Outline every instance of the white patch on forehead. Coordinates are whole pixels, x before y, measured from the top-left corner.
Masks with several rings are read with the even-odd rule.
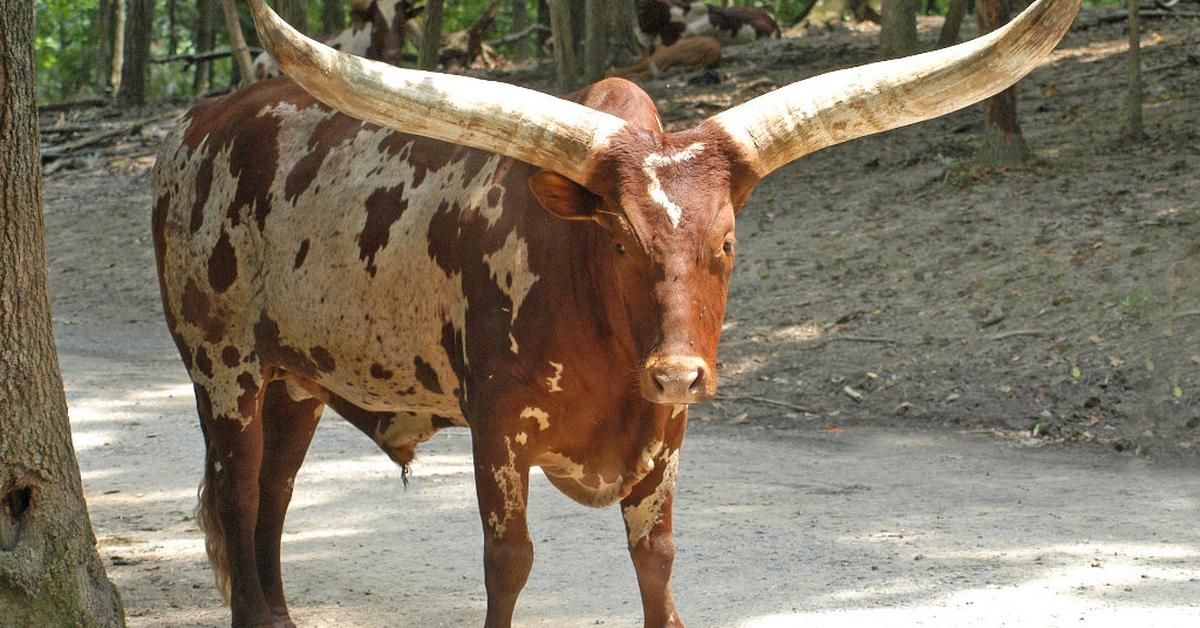
[[[518,433],[515,437],[516,442],[522,445],[524,445],[527,443],[528,437],[526,433],[522,431]]]
[[[540,432],[549,428],[549,414],[540,408],[529,406],[522,411],[520,417],[523,419],[534,419],[538,422]]]
[[[560,392],[563,390],[560,386],[560,382],[562,377],[564,367],[563,364],[552,361],[548,363],[555,371],[554,375],[546,379],[548,392]]]
[[[670,200],[662,186],[658,173],[659,169],[679,164],[691,160],[704,149],[704,142],[696,142],[676,153],[669,155],[654,153],[648,154],[643,163],[643,170],[650,181],[648,192],[651,198],[665,210],[673,227],[678,227],[682,214],[682,207]]]
[[[667,501],[673,494],[677,475],[679,450],[675,450],[666,456],[662,479],[651,494],[643,498],[638,504],[627,506],[622,511],[628,530],[628,540],[631,547],[636,545],[649,536],[654,526],[661,522],[663,518],[663,509]]]

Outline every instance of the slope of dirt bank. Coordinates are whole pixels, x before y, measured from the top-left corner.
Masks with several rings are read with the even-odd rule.
[[[1146,122],[1152,140],[1135,147],[1117,146],[1125,68],[1122,24],[1101,24],[1101,12],[1085,12],[1052,59],[1019,85],[1022,128],[1042,163],[1022,172],[982,171],[970,166],[982,117],[975,107],[937,120],[825,150],[780,170],[762,183],[739,219],[739,254],[723,343],[720,400],[695,412],[701,419],[800,428],[863,424],[966,428],[1050,439],[1105,443],[1124,451],[1173,456],[1191,451],[1200,436],[1200,343],[1200,177],[1200,33],[1195,20],[1148,21],[1145,27]],[[86,170],[61,169],[48,179],[47,194],[55,309],[62,330],[81,321],[157,323],[160,319],[146,220],[149,150],[163,133],[162,121],[140,129],[141,156],[81,160]],[[679,128],[774,87],[828,70],[873,60],[875,34],[842,31],[728,49],[717,77],[685,74],[647,82],[669,126]],[[545,88],[549,67],[495,73],[497,77]],[[925,40],[932,40],[937,20],[924,20]]]

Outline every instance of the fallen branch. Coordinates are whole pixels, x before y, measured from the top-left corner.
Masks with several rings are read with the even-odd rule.
[[[500,38],[484,42],[489,46],[494,47],[514,43],[536,33],[543,32],[549,33],[551,28],[539,23],[535,23],[519,31]]]
[[[838,341],[868,343],[889,344],[894,345],[899,343],[896,340],[884,337],[856,336],[839,335],[824,338],[817,342],[807,345],[802,345],[798,348],[808,350],[821,348],[832,342]]]
[[[45,147],[41,152],[41,159],[43,163],[71,155],[80,149],[96,145],[112,139],[139,132],[146,125],[165,119],[173,117],[175,113],[167,113],[122,124],[102,130],[66,143]]]
[[[1140,19],[1145,19],[1168,18],[1172,17],[1181,18],[1200,18],[1200,12],[1194,11],[1152,10],[1139,10],[1138,15]],[[1096,17],[1096,22],[1102,24],[1113,23],[1128,21],[1128,11],[1119,11],[1114,13]]]
[[[100,97],[92,97],[75,100],[59,102],[58,103],[42,104],[38,106],[39,112],[48,112],[61,111],[79,108],[92,107],[98,107],[108,104],[108,99]]]
[[[1037,337],[1049,335],[1050,332],[1044,330],[1030,329],[1020,329],[1000,333],[991,336],[991,340],[998,341],[1016,337],[1028,336]]]
[[[751,395],[722,395],[720,400],[725,401],[748,401],[790,409],[799,412],[810,414],[820,414],[819,410],[769,398]]]
[[[182,61],[189,65],[200,62],[204,62],[231,56],[236,52],[232,50],[226,49],[194,54],[180,54],[159,58],[151,59],[150,62],[156,64],[168,63]],[[257,55],[264,51],[260,48],[248,47],[247,52],[253,55]]]

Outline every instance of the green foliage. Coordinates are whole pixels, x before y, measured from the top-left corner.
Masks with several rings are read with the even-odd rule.
[[[98,0],[35,0],[36,25],[35,42],[37,70],[37,88],[40,101],[59,100],[95,93],[96,25]]]

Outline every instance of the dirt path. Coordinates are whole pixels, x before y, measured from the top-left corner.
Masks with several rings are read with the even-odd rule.
[[[685,444],[678,494],[676,593],[682,616],[695,626],[890,625],[1125,625],[1179,627],[1200,621],[1200,498],[1195,469],[1156,464],[1095,447],[1027,446],[980,436],[893,429],[771,431],[695,422]],[[465,431],[448,430],[423,447],[409,489],[402,488],[398,470],[349,424],[327,413],[298,481],[284,539],[285,576],[295,616],[304,626],[478,626],[484,611],[480,535]],[[203,558],[202,539],[190,515],[203,453],[189,386],[163,333],[106,335],[111,347],[137,343],[141,359],[96,355],[76,339],[63,339],[63,365],[87,496],[103,555],[122,594],[133,626],[210,626],[227,622]],[[538,558],[518,611],[519,626],[640,625],[640,604],[617,510],[585,510],[536,477],[531,481],[531,526]]]
[[[1200,626],[1200,411],[1200,178],[1200,85],[1196,31],[1179,19],[1147,25],[1147,118],[1154,140],[1137,148],[1115,147],[1123,32],[1082,19],[1053,61],[1021,83],[1022,124],[1044,163],[1020,174],[973,170],[970,161],[980,115],[970,110],[812,155],[765,180],[738,219],[739,251],[722,345],[719,401],[695,408],[680,473],[676,592],[682,615],[694,626],[890,625]],[[162,323],[149,236],[148,158],[81,159],[83,170],[62,169],[47,179],[46,217],[55,323],[85,486],[101,548],[135,626],[206,626],[226,623],[191,515],[203,454],[190,388]],[[481,543],[465,433],[450,431],[422,448],[410,489],[402,489],[398,471],[348,424],[329,414],[299,479],[284,543],[285,575],[296,618],[307,626],[470,626],[483,618]],[[599,514],[576,506],[535,478],[530,502],[537,560],[517,616],[527,626],[639,625],[640,607],[616,509]],[[669,125],[683,125],[787,81],[873,58],[873,39],[854,32],[765,43],[728,56],[717,85],[688,86],[682,76],[648,83]],[[148,127],[136,144],[151,147],[164,130]]]

